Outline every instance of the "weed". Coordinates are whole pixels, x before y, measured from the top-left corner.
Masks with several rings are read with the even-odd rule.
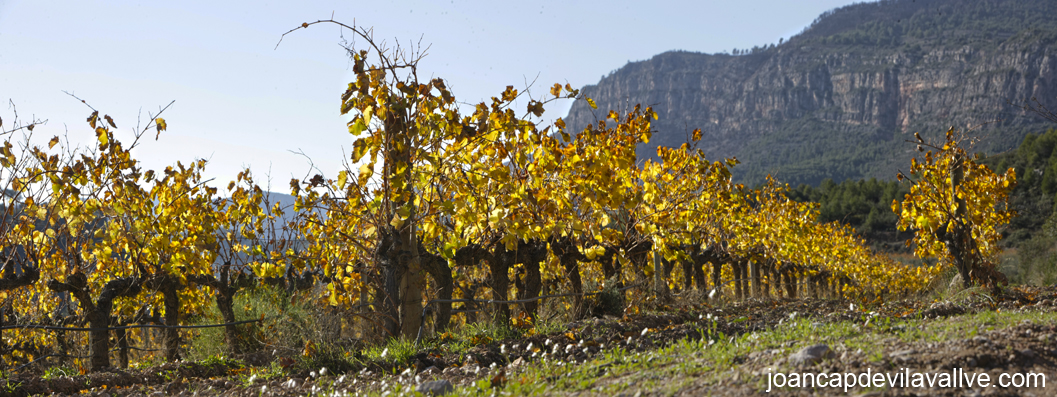
[[[318,356],[328,360],[342,357],[346,352],[340,342],[341,319],[339,313],[327,307],[321,308],[299,293],[290,293],[286,290],[273,286],[262,286],[237,293],[233,306],[237,320],[263,318],[262,322],[237,326],[240,347],[245,351],[269,350],[286,355],[296,355],[310,358]],[[215,356],[224,356],[227,352],[223,327],[202,329],[194,337],[190,358],[200,360]],[[210,305],[205,315],[199,317],[197,323],[204,324],[222,322],[215,305]]]
[[[224,356],[218,355],[211,355],[200,361],[200,364],[207,366],[214,366],[218,365],[232,367],[244,367],[242,360],[225,358]]]
[[[247,388],[252,387],[254,383],[258,380],[266,381],[276,379],[284,376],[283,368],[281,366],[277,361],[273,361],[269,366],[265,367],[252,368],[250,371],[243,372],[240,376],[241,378],[240,383]]]
[[[156,356],[148,356],[143,359],[130,364],[131,369],[141,370],[146,369],[163,364],[164,360]]]
[[[365,359],[381,361],[393,363],[399,363],[406,362],[416,353],[417,349],[412,341],[406,339],[399,338],[392,339],[384,345],[371,347],[364,352]]]
[[[624,312],[624,293],[617,289],[617,279],[607,280],[604,288],[594,298],[594,304],[593,311],[598,315],[605,315],[622,316]]]
[[[167,382],[171,382],[175,379],[175,375],[176,375],[175,371],[169,370],[170,371],[166,371],[158,372],[157,375],[163,378]]]
[[[73,376],[78,374],[78,371],[71,368],[63,367],[52,367],[47,369],[46,368],[42,377],[45,380],[49,380],[56,379],[62,377]]]
[[[6,392],[10,395],[14,395],[16,391],[22,384],[22,382],[11,382],[10,380],[6,380],[5,383],[4,388]]]

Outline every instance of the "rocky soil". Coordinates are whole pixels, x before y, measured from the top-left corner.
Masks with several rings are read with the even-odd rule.
[[[0,395],[44,395],[145,396],[178,395],[263,396],[357,394],[415,390],[489,395],[489,388],[528,379],[523,374],[542,362],[558,363],[581,375],[586,371],[588,385],[571,390],[549,389],[543,393],[596,395],[616,387],[625,396],[660,394],[745,396],[761,394],[766,390],[768,375],[780,372],[850,373],[911,371],[937,373],[959,368],[976,373],[988,373],[993,383],[1001,373],[1044,373],[1048,382],[1057,382],[1057,325],[1050,320],[1032,321],[1031,317],[1057,311],[1057,287],[1011,289],[998,298],[974,294],[955,301],[928,302],[919,300],[896,301],[868,308],[835,300],[753,301],[660,314],[586,319],[567,324],[562,331],[510,340],[488,341],[463,352],[448,352],[443,345],[419,352],[408,362],[333,363],[328,369],[295,369],[292,357],[278,357],[266,351],[242,357],[242,362],[174,363],[143,370],[94,373],[85,376],[43,378],[38,374],[23,373],[6,380]],[[600,360],[602,350],[617,348],[647,354],[681,340],[724,337],[712,343],[731,343],[740,335],[769,330],[797,318],[819,325],[846,322],[878,334],[879,349],[869,352],[840,345],[820,345],[791,340],[734,357],[727,372],[667,379],[651,374],[653,366],[627,374]],[[907,331],[898,319],[955,320],[963,316],[988,312],[1030,314],[1019,323],[939,341],[926,335],[910,341],[885,334]],[[881,396],[910,395],[1056,395],[1049,383],[1046,388],[851,388],[847,394],[841,388],[784,388],[772,390],[773,395],[858,395]],[[247,376],[251,366],[280,369],[268,376]],[[648,386],[660,380],[676,387],[661,390]],[[530,382],[557,382],[564,375],[558,375]],[[675,362],[694,362],[693,356],[676,358]],[[673,362],[661,360],[657,371]]]

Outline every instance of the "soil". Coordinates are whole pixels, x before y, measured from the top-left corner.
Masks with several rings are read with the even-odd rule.
[[[820,322],[861,321],[868,315],[872,322],[906,318],[938,319],[986,311],[1057,312],[1057,286],[1008,288],[1001,296],[939,303],[911,300],[888,302],[866,310],[846,301],[806,299],[798,300],[754,300],[713,307],[707,305],[673,310],[658,314],[592,318],[569,323],[561,331],[481,344],[463,353],[450,353],[436,349],[419,352],[407,362],[398,363],[381,361],[358,365],[343,361],[332,362],[325,374],[291,365],[297,358],[261,352],[241,357],[241,363],[231,361],[208,364],[184,362],[167,364],[143,370],[117,370],[70,377],[42,378],[40,374],[24,373],[7,379],[0,396],[48,395],[135,396],[191,395],[248,396],[277,396],[381,390],[398,382],[408,388],[429,380],[448,380],[455,388],[472,387],[481,379],[501,381],[527,363],[545,358],[580,363],[597,356],[602,349],[618,346],[631,351],[650,351],[683,339],[701,339],[703,327],[709,327],[730,337],[768,329],[798,316]],[[936,373],[962,367],[990,374],[993,382],[1001,373],[1028,372],[1044,373],[1051,382],[1057,381],[1057,324],[1024,323],[943,342],[916,341],[908,342],[892,338],[884,339],[882,360],[859,351],[835,349],[821,362],[800,367],[790,366],[788,354],[772,348],[736,358],[733,376],[716,381],[692,380],[675,394],[740,396],[761,395],[761,382],[771,370],[783,368],[817,373],[883,371],[896,373],[908,368]],[[771,395],[853,395],[876,396],[917,395],[959,396],[964,395],[1053,395],[1057,385],[1037,389],[893,388],[882,390],[800,389],[776,389]],[[246,365],[268,367],[274,362],[284,369],[273,379],[246,379]],[[595,385],[627,381],[599,367]]]

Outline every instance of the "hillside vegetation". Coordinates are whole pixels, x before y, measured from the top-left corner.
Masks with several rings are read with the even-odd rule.
[[[1057,190],[1057,130],[1052,128],[1039,134],[1027,134],[1021,144],[1015,149],[985,158],[981,162],[995,170],[1014,169],[1018,176],[1018,183],[1011,193],[1011,207],[1019,213],[1004,230],[1004,245],[1015,248],[1047,231],[1042,227],[1049,222],[1054,210],[1054,195]],[[853,227],[877,249],[886,244],[885,250],[897,249],[910,236],[905,232],[900,232],[895,228],[896,216],[891,210],[892,200],[902,201],[910,186],[895,180],[880,180],[873,178],[866,180],[846,180],[838,184],[831,179],[824,180],[817,186],[802,184],[787,194],[791,199],[803,202],[816,202],[820,204],[820,221],[840,221]]]

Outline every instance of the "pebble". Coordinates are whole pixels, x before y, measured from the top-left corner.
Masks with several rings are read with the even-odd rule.
[[[917,353],[917,351],[913,349],[904,349],[906,350],[902,350],[891,353],[890,356],[905,356],[915,354]]]
[[[426,375],[430,375],[434,374],[442,372],[441,371],[441,370],[435,366],[431,365],[420,372],[420,374]]]
[[[904,363],[910,360],[912,355],[916,354],[918,352],[913,349],[905,349],[907,350],[902,350],[894,352],[889,355],[892,358],[897,362]]]
[[[446,380],[439,380],[435,381],[430,381],[419,384],[416,388],[416,392],[421,393],[424,395],[433,396],[439,396],[447,394],[454,391],[454,387],[450,381]]]
[[[509,366],[511,369],[515,369],[522,365],[524,361],[522,357],[519,357],[510,364]]]
[[[828,345],[822,344],[806,347],[788,357],[788,362],[797,366],[808,365],[812,365],[822,361],[824,359],[832,357],[834,353],[833,352]]]
[[[1032,359],[1036,357],[1036,353],[1031,349],[1024,349],[1020,351],[1021,355],[1029,359]]]

